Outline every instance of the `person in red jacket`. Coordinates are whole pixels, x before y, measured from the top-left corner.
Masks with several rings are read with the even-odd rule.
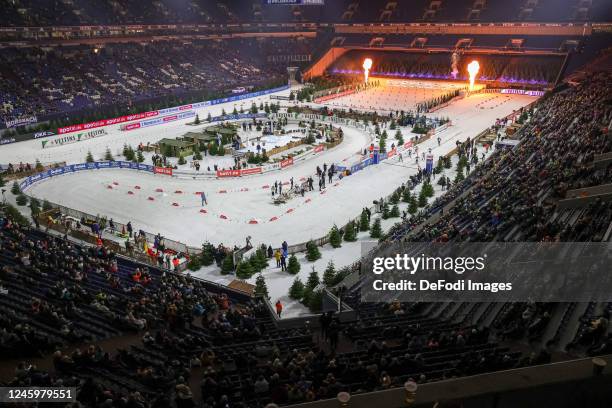
[[[281,302],[279,301],[281,300],[277,300],[277,301],[275,305],[277,314],[280,319],[281,315],[283,307]]]

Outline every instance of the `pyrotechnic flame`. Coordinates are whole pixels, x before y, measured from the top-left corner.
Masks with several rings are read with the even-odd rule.
[[[474,88],[474,83],[480,67],[478,61],[474,60],[467,66],[467,70],[469,74],[469,89],[471,92]]]
[[[372,61],[370,58],[366,58],[363,63],[364,75],[365,79],[365,83],[367,83],[368,82],[369,72],[372,66]]]

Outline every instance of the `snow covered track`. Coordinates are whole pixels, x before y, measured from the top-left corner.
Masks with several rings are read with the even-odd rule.
[[[348,160],[370,143],[371,135],[351,127],[336,124],[344,129],[344,141],[334,149],[320,153],[280,171],[239,178],[207,179],[203,180],[181,179],[123,169],[85,171],[49,179],[32,186],[28,193],[34,196],[91,214],[102,214],[124,223],[130,220],[135,228],[163,235],[191,246],[198,246],[206,240],[227,245],[244,244],[244,237],[250,234],[253,243],[278,244],[285,239],[290,245],[325,236],[334,223],[340,226],[357,216],[363,207],[372,205],[372,201],[391,193],[417,171],[414,161],[406,158],[400,165],[397,157],[390,159],[390,165],[371,166],[351,176],[327,185],[324,194],[319,193],[318,188],[302,197],[298,196],[281,205],[273,205],[269,187],[278,181],[286,183],[292,178],[296,184],[313,173],[316,167]],[[455,149],[455,143],[476,135],[500,118],[533,101],[533,97],[518,95],[480,94],[458,101],[436,113],[451,118],[454,126],[440,133],[443,142],[438,146],[436,140],[429,140],[420,147],[420,152],[430,148],[436,157]],[[108,136],[52,149],[54,153],[61,150],[62,159],[72,163],[83,161],[85,152],[103,141],[119,151],[126,139],[125,134],[109,132]],[[184,124],[173,124],[155,129],[130,131],[129,143],[135,144],[180,135],[186,131]],[[8,146],[22,148],[21,157],[37,158],[36,152],[18,144]],[[0,152],[0,162],[15,161],[3,148]],[[202,207],[200,197],[195,194],[202,191],[206,193],[209,205]],[[410,136],[408,129],[401,129],[405,139]],[[391,131],[389,143],[394,139]]]

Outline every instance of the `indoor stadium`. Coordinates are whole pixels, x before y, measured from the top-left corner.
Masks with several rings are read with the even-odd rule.
[[[0,406],[13,407],[119,408],[473,408],[612,407],[612,134],[612,0],[0,0]]]

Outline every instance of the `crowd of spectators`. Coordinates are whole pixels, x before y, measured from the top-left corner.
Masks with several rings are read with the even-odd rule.
[[[60,48],[4,48],[0,60],[4,68],[0,72],[0,122],[35,115],[39,120],[49,117],[63,118],[62,114],[84,111],[89,112],[101,111],[110,107],[118,114],[138,112],[154,107],[146,104],[164,102],[178,104],[184,99],[191,101],[195,97],[198,101],[230,94],[237,88],[251,89],[277,85],[286,82],[286,64],[271,61],[269,57],[273,55],[292,55],[297,52],[308,52],[308,41],[289,39],[237,39],[220,41],[160,41],[144,43],[108,44],[104,46],[79,46]]]
[[[591,4],[582,4],[580,8],[565,6],[554,7],[549,3],[530,5],[521,0],[513,0],[505,3],[476,7],[472,0],[445,0],[433,8],[428,0],[418,0],[408,5],[401,3],[389,7],[385,1],[343,0],[326,2],[322,5],[301,5],[268,4],[261,0],[230,0],[212,2],[204,0],[180,2],[174,0],[144,1],[137,5],[128,1],[99,0],[95,2],[76,0],[68,3],[58,0],[2,0],[0,4],[8,18],[7,23],[14,26],[121,24],[186,24],[267,22],[316,21],[342,22],[407,21],[538,21],[582,21],[593,18],[600,21],[606,21],[605,16],[610,16],[604,1]]]

